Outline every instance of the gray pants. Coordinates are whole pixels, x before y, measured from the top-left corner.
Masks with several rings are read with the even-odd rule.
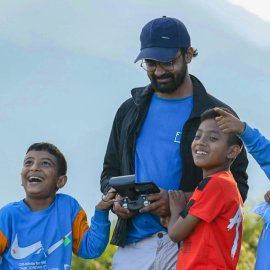
[[[124,248],[119,247],[116,252],[113,258],[112,267],[113,270],[176,270],[176,263],[178,252],[178,246],[176,243],[172,242],[167,233],[163,232],[160,232],[153,235],[138,242],[126,245]]]

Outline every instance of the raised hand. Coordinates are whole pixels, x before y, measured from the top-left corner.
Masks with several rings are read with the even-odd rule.
[[[218,107],[214,108],[215,111],[221,115],[215,118],[219,127],[224,133],[235,133],[240,134],[244,131],[245,127],[245,124],[240,120],[236,117],[230,113],[220,108],[216,108]]]

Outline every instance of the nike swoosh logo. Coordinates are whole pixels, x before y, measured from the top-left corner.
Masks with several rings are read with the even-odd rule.
[[[29,246],[25,247],[21,247],[18,245],[18,241],[17,234],[16,234],[14,242],[12,243],[11,250],[11,254],[14,259],[23,259],[37,251],[41,249],[42,248],[42,244],[41,241],[39,241]]]
[[[71,234],[71,230],[69,233],[65,235],[62,239],[57,242],[50,247],[48,249],[46,253],[48,255],[50,254],[62,244],[64,243],[65,239],[66,238]]]
[[[20,247],[18,243],[18,241],[17,234],[16,234],[14,242],[12,243],[11,250],[11,254],[14,259],[23,259],[32,254],[36,252],[37,253],[38,253],[43,249],[41,241],[39,241],[29,246],[25,247]],[[46,257],[59,247],[59,246],[63,244],[65,240],[72,232],[70,231],[69,233],[64,236],[64,237],[55,243],[50,247],[48,249],[46,253],[44,253],[45,257]]]

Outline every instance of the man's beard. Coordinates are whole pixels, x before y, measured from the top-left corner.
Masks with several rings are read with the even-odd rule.
[[[158,77],[153,74],[150,79],[151,81],[151,85],[156,92],[165,93],[172,93],[176,91],[183,83],[184,82],[187,70],[187,64],[185,63],[183,63],[183,67],[182,68],[176,76],[178,77],[174,77],[174,74],[169,72],[159,77]],[[157,79],[164,79],[166,78],[170,78],[171,80],[171,82],[165,84],[161,84],[157,82]]]

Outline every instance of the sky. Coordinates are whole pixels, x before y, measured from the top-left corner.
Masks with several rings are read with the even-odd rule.
[[[269,7],[270,9],[270,4],[268,0],[255,0],[257,1],[251,0],[230,0],[229,2],[233,3],[242,7],[248,11],[255,14],[257,16],[264,20],[270,21],[270,14]]]
[[[153,2],[142,0],[117,0],[112,1],[82,0],[78,1],[66,0],[24,0],[1,0],[0,5],[0,122],[1,126],[0,155],[1,182],[0,191],[0,207],[12,201],[17,201],[24,198],[24,191],[20,184],[20,172],[26,149],[34,142],[47,141],[56,144],[66,157],[68,164],[68,182],[61,192],[74,196],[91,216],[95,205],[100,199],[99,182],[104,155],[115,112],[124,100],[130,97],[130,90],[135,87],[147,85],[149,82],[144,71],[134,61],[140,49],[139,37],[142,26],[152,19],[165,15],[181,19],[187,25],[193,45],[200,53],[189,66],[189,71],[200,79],[210,93],[233,107],[241,118],[270,137],[270,128],[267,122],[267,110],[269,106],[270,64],[270,38],[269,31],[270,23],[259,9],[249,6],[250,1],[232,1],[218,0],[214,2],[209,0],[171,0],[169,6],[167,1],[159,0]],[[254,160],[250,157],[250,165],[248,169],[250,190],[247,204],[261,200],[265,191],[269,188],[269,182]],[[263,11],[270,10],[265,0]],[[256,1],[258,7],[264,4]]]

